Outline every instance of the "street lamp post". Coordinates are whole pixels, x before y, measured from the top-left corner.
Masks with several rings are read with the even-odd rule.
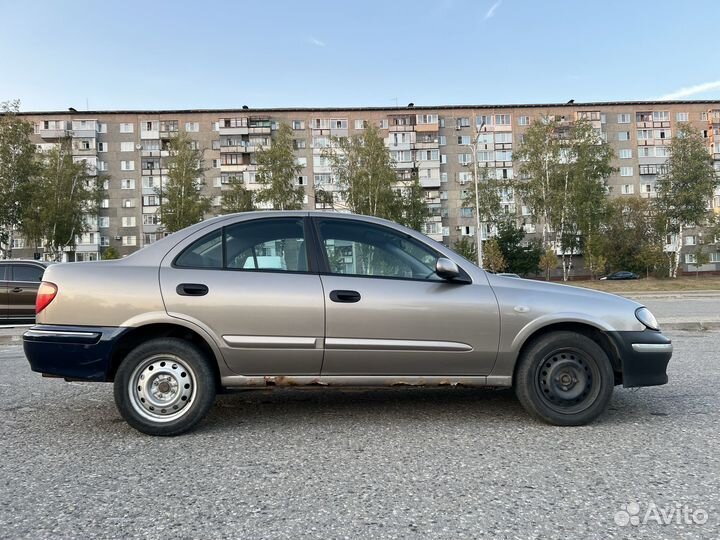
[[[480,212],[479,195],[479,189],[477,149],[481,131],[485,125],[484,121],[479,127],[476,127],[476,135],[474,140],[472,143],[465,145],[471,149],[473,158],[474,172],[475,205],[476,227],[477,257],[477,263],[480,268],[483,268],[483,256],[482,233],[481,228],[482,224]]]

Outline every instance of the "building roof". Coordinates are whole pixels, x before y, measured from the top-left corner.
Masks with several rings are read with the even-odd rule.
[[[552,103],[508,104],[443,105],[418,105],[411,107],[321,107],[246,108],[162,109],[155,110],[145,109],[112,110],[42,111],[20,111],[18,115],[45,115],[52,116],[72,114],[77,115],[124,114],[176,114],[209,113],[253,114],[262,113],[315,112],[342,112],[381,111],[396,112],[465,109],[496,109],[519,108],[556,108],[563,107],[584,108],[616,106],[642,106],[696,104],[720,104],[720,98],[716,100],[667,100],[645,101],[623,101]]]

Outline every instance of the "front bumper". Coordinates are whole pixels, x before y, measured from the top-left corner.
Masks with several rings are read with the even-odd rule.
[[[43,374],[79,380],[94,381],[109,381],[109,373],[114,346],[120,336],[128,330],[128,328],[37,325],[30,328],[23,336],[24,351],[32,370]]]
[[[628,387],[650,386],[666,384],[668,380],[666,369],[673,352],[672,341],[660,332],[647,329],[643,331],[610,332],[609,335],[618,351],[621,363],[623,386]]]

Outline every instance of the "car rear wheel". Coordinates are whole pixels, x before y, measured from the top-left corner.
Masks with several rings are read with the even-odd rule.
[[[121,415],[132,427],[146,434],[164,436],[174,436],[188,431],[204,417],[214,402],[215,394],[214,374],[202,352],[191,343],[177,338],[158,338],[144,343],[132,350],[121,363],[115,377],[114,392],[116,405]]]
[[[575,332],[561,331],[547,334],[535,340],[523,351],[517,367],[514,384],[517,397],[526,410],[536,417],[551,424],[565,426],[583,425],[589,423],[606,410],[614,388],[614,374],[608,356],[600,346],[587,336]]]

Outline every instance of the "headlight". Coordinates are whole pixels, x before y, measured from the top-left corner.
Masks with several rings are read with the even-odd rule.
[[[659,326],[657,320],[649,310],[645,307],[640,307],[635,312],[636,318],[643,324],[647,327],[654,330],[659,330]]]

